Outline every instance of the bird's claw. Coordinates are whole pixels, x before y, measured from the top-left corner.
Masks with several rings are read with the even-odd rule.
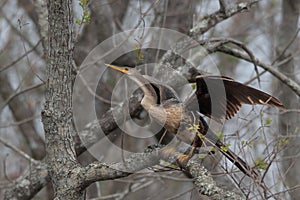
[[[177,164],[181,169],[186,167],[188,162],[189,161],[191,157],[188,155],[182,154],[178,156],[176,160]]]

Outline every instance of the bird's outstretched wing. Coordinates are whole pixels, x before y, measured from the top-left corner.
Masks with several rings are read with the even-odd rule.
[[[211,76],[213,75],[201,76],[201,75],[196,77],[196,82],[197,88],[196,93],[200,112],[205,115],[211,118],[218,119],[229,119],[233,117],[238,111],[243,104],[248,104],[252,105],[259,104],[284,108],[283,104],[276,98],[266,93],[233,80],[233,79],[223,76]]]

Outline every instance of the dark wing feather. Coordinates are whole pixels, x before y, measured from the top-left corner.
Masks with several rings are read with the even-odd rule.
[[[151,84],[155,91],[158,96],[158,100],[157,104],[179,103],[181,102],[179,97],[178,97],[176,92],[174,89],[158,80],[152,77],[145,75],[143,75],[149,82]]]
[[[197,76],[196,79],[197,89],[196,93],[200,112],[205,115],[212,118],[217,119],[229,119],[233,117],[238,111],[243,104],[248,104],[252,105],[259,104],[271,106],[275,106],[281,108],[285,108],[280,101],[274,97],[266,93],[238,82],[237,82],[230,78],[223,76]]]

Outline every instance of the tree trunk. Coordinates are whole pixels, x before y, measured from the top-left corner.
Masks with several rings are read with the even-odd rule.
[[[282,162],[283,174],[286,174],[285,178],[285,182],[289,188],[299,185],[300,181],[300,173],[299,169],[300,165],[300,160],[297,156],[300,152],[299,125],[300,121],[300,117],[299,112],[286,112],[279,116],[279,132],[283,137],[288,139],[289,143],[289,147],[283,151],[283,157],[284,161]],[[297,31],[298,22],[300,6],[300,0],[282,0],[282,20],[279,28],[278,37],[277,41],[278,41],[276,52],[278,58],[281,60],[294,53],[298,47],[296,44],[298,40],[294,41],[293,40]],[[279,93],[279,97],[287,109],[299,109],[299,101],[296,95],[287,87],[283,84],[278,84],[277,88]],[[294,59],[283,66],[280,67],[279,70],[293,80],[296,80],[295,71],[296,73]],[[292,199],[300,199],[300,190],[296,190],[290,192]],[[288,45],[292,43],[294,45]]]
[[[72,51],[73,47],[72,28],[73,21],[72,14],[72,0],[47,0],[48,12],[49,30],[48,39],[49,43],[46,70],[47,68],[47,77],[45,99],[44,109],[42,112],[42,119],[45,131],[48,172],[54,188],[55,194],[55,199],[82,199],[82,193],[78,186],[75,175],[79,168],[75,153],[74,144],[71,134],[73,130],[72,121],[72,86],[74,75],[72,64]]]

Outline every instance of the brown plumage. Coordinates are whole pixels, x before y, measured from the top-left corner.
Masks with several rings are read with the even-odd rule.
[[[182,103],[173,89],[155,79],[142,75],[136,70],[132,68],[121,68],[111,65],[106,65],[112,68],[128,75],[128,77],[137,83],[143,91],[144,95],[141,103],[145,110],[159,123],[170,132],[176,135],[177,139],[192,146],[192,150],[186,155],[182,155],[177,158],[178,164],[183,165],[191,158],[196,147],[202,147],[204,136],[207,141],[216,147],[235,165],[244,173],[249,176],[257,176],[256,172],[244,161],[238,156],[224,145],[208,126],[203,117],[197,115],[193,112],[188,110],[186,105]],[[258,90],[237,82],[230,78],[221,76],[197,76],[196,79],[197,88],[196,92],[200,113],[217,120],[228,119],[235,115],[240,108],[242,104],[261,104],[283,108],[283,105],[275,97]],[[166,149],[166,152],[170,153],[170,149]]]

